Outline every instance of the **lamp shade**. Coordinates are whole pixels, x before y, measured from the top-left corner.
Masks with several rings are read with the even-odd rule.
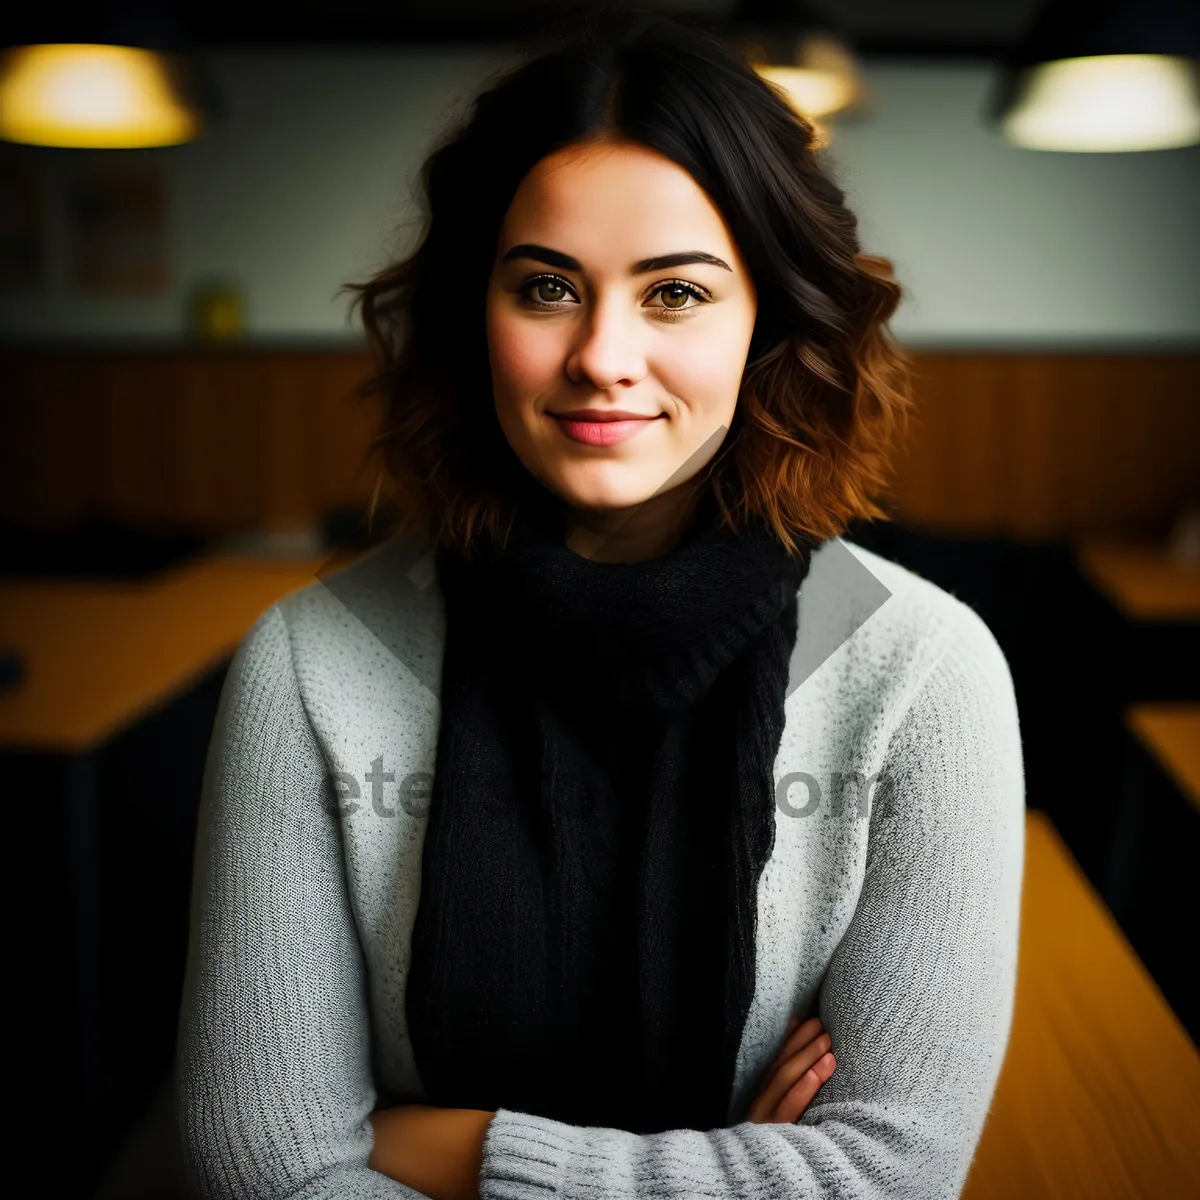
[[[165,146],[190,141],[201,134],[218,109],[215,92],[205,69],[190,53],[187,39],[177,20],[156,10],[153,14],[134,9],[119,18],[98,12],[83,17],[59,16],[52,22],[25,21],[24,28],[5,31],[22,36],[0,47],[0,139],[27,144],[79,148],[128,148]]]
[[[811,124],[816,148],[829,144],[831,134],[828,120],[838,114],[863,107],[867,95],[859,67],[849,42],[834,20],[814,13],[803,0],[739,0],[728,19],[729,39],[742,57],[759,75],[779,89],[791,107]]]
[[[1081,152],[1115,152],[1180,148],[1200,142],[1200,6],[1192,0],[1143,0],[1132,5],[1103,0],[1088,4],[1051,0],[1001,63],[1001,74],[988,107],[987,119],[1012,143],[1028,149]]]
[[[838,39],[826,32],[815,31],[790,42],[785,51],[772,53],[769,47],[764,48],[761,58],[754,57],[754,68],[765,78],[782,86],[788,92],[796,109],[811,119],[826,118],[851,107],[860,101],[863,89],[857,66],[849,49]]]

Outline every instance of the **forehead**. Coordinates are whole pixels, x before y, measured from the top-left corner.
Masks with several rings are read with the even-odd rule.
[[[705,250],[723,257],[736,253],[727,226],[711,199],[683,167],[647,147],[623,144],[567,148],[540,161],[520,183],[501,228],[501,242],[535,241],[574,255],[588,266],[624,271],[636,259],[682,250]]]

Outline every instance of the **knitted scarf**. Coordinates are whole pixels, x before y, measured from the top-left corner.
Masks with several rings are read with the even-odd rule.
[[[743,1029],[755,985],[756,884],[774,843],[774,761],[781,740],[788,665],[797,634],[797,590],[809,569],[813,543],[792,557],[764,524],[736,536],[703,515],[681,542],[662,556],[630,564],[594,561],[567,548],[562,513],[532,506],[519,513],[506,544],[465,559],[442,549],[436,559],[447,619],[439,733],[405,1003],[415,1062],[431,1104],[447,1107],[520,1110],[575,1124],[621,1128],[637,1133],[724,1126]]]

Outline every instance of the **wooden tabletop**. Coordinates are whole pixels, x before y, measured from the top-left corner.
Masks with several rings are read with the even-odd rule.
[[[331,563],[333,555],[300,561],[218,555],[191,560],[144,581],[19,581],[0,584],[0,628],[4,643],[22,655],[26,677],[16,685],[0,689],[0,748],[76,754],[91,749],[183,690],[233,652],[255,619],[280,597],[310,582]]]
[[[1200,621],[1200,565],[1175,561],[1158,547],[1130,542],[1106,540],[1089,540],[1080,544],[1077,550],[1078,560],[1084,572],[1125,616],[1134,621]]]
[[[1012,1033],[993,1105],[963,1197],[967,1200],[1200,1196],[1200,1054],[1043,813],[1028,812],[1020,955]],[[11,583],[0,586],[0,628],[28,659],[31,675],[20,687],[0,693],[0,746],[78,752],[102,741],[230,654],[255,618],[278,598],[318,577],[330,560],[295,562],[216,557],[189,562],[146,583]],[[1140,706],[1131,712],[1131,725],[1191,788],[1197,779],[1195,708]]]
[[[1200,1054],[1045,815],[1028,812],[1019,964],[1013,1028],[993,1105],[962,1200],[1115,1200],[1123,1198],[1200,1196]]]
[[[1142,704],[1131,706],[1125,710],[1125,721],[1193,805],[1200,809],[1200,704],[1173,703],[1169,704]]]

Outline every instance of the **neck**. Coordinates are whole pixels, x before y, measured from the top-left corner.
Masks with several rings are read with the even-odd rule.
[[[615,510],[568,509],[566,543],[577,555],[599,562],[638,562],[662,556],[674,548],[692,527],[699,507],[699,495],[693,488],[682,485],[631,508]]]

